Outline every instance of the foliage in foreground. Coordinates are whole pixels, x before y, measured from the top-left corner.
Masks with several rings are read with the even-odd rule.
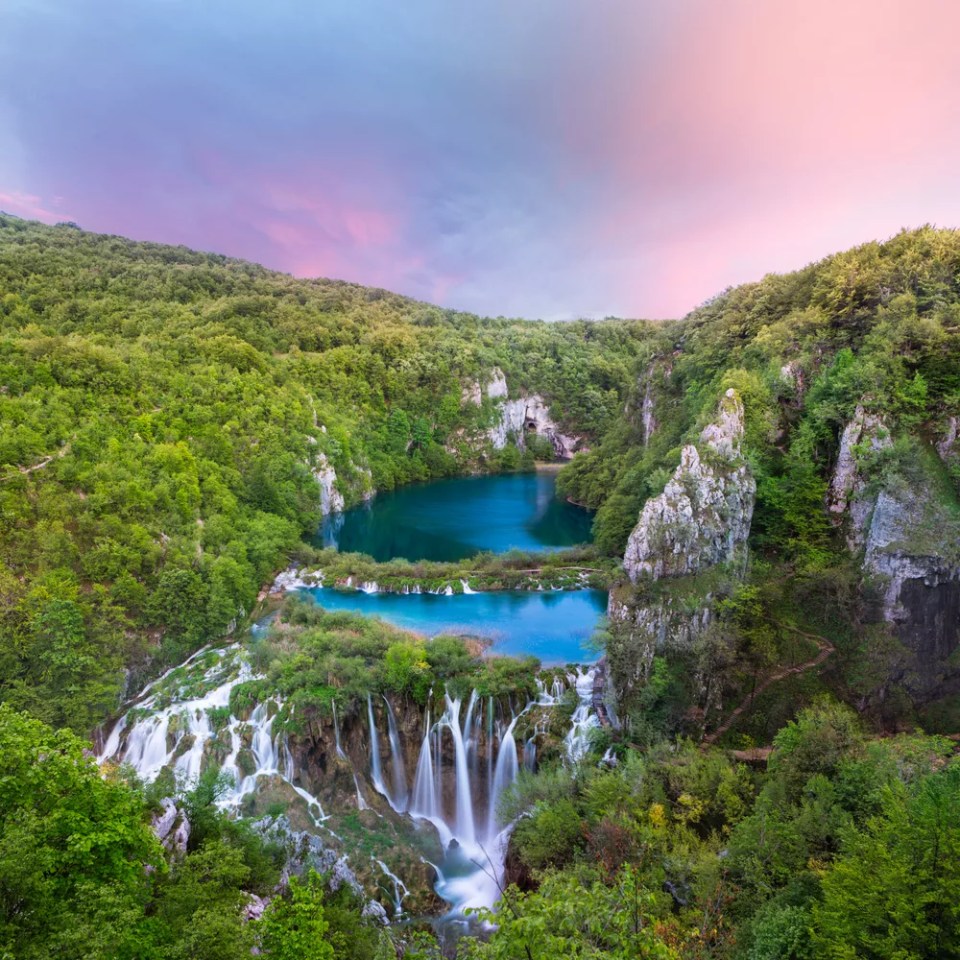
[[[823,702],[780,732],[766,772],[748,769],[720,751],[664,742],[641,753],[619,743],[616,769],[583,762],[574,775],[560,770],[522,777],[507,799],[508,813],[520,816],[509,867],[521,887],[508,887],[496,916],[497,928],[484,940],[461,940],[457,955],[465,960],[549,960],[554,957],[760,960],[863,957],[874,960],[960,957],[960,765],[949,742],[922,736],[868,739],[848,710]],[[241,960],[257,945],[265,958],[363,960],[439,957],[439,947],[423,932],[379,927],[361,915],[361,901],[345,887],[334,894],[310,871],[277,894],[283,857],[244,825],[218,813],[216,771],[209,772],[182,800],[195,826],[185,855],[165,855],[147,825],[152,793],[102,775],[76,737],[0,706],[0,753],[6,761],[0,783],[0,957],[34,960],[51,956],[77,960]],[[244,921],[244,909],[252,893],[274,898],[259,922]]]

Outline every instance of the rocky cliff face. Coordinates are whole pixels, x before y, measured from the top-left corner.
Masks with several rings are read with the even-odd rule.
[[[483,384],[479,381],[470,382],[462,389],[461,400],[463,405],[481,406],[485,398],[496,405],[496,422],[483,433],[482,439],[499,451],[507,446],[512,437],[520,450],[526,449],[526,437],[531,433],[546,439],[552,444],[556,457],[567,460],[580,448],[582,437],[564,434],[551,416],[549,405],[540,394],[524,394],[509,400],[509,388],[503,371],[498,368],[493,368],[489,381]]]
[[[648,500],[629,539],[623,564],[632,583],[674,578],[687,589],[670,590],[653,598],[625,587],[611,592],[607,615],[614,628],[614,637],[608,648],[613,682],[619,697],[627,696],[634,687],[645,681],[656,653],[690,652],[696,640],[712,621],[711,596],[693,575],[732,560],[749,536],[756,486],[740,448],[744,430],[744,410],[738,395],[732,389],[722,398],[716,419],[703,429],[697,445],[684,446],[679,466],[661,494]],[[703,718],[715,706],[717,692],[705,676],[694,679]]]
[[[867,453],[875,453],[891,445],[890,434],[882,417],[866,411],[863,405],[858,405],[854,415],[842,433],[839,452],[828,494],[828,509],[836,524],[845,523],[845,539],[850,550],[856,552],[863,548],[874,501],[866,491],[867,482],[862,466],[863,455]]]
[[[683,447],[680,464],[660,495],[648,500],[628,541],[624,559],[625,570],[632,581],[691,574],[710,566],[731,560],[738,545],[746,541],[752,518],[756,486],[750,470],[740,452],[744,411],[738,396],[731,389],[723,398],[716,420],[702,431],[699,446],[690,445]]]
[[[908,653],[905,673],[900,679],[920,702],[943,693],[943,685],[957,671],[948,663],[960,646],[960,522],[948,512],[928,485],[920,485],[911,489],[904,486],[893,491],[883,490],[877,497],[868,528],[863,564],[864,574],[878,584],[882,598],[882,616],[889,623]]]
[[[880,604],[880,615],[903,646],[902,672],[895,678],[907,688],[915,701],[923,702],[941,695],[945,684],[956,672],[948,662],[960,646],[960,521],[948,506],[949,491],[936,481],[929,463],[914,463],[912,477],[869,477],[869,455],[890,447],[893,441],[884,420],[859,406],[842,433],[839,456],[831,482],[827,506],[836,523],[843,525],[848,550],[861,556],[864,579],[876,589]],[[956,438],[956,421],[951,418],[935,450],[949,466]],[[876,492],[870,490],[882,481],[883,487]]]
[[[320,497],[321,513],[325,516],[334,512],[341,512],[344,508],[344,496],[336,487],[337,477],[336,472],[323,453],[317,455],[317,461],[313,473],[320,487]]]
[[[534,394],[511,400],[504,400],[500,408],[500,418],[496,425],[488,430],[488,436],[494,449],[501,450],[507,445],[510,435],[515,435],[517,446],[524,450],[526,434],[532,433],[549,440],[557,457],[564,459],[572,457],[580,443],[580,438],[563,434],[550,415],[549,406],[540,395]]]
[[[951,415],[947,420],[941,437],[936,444],[937,451],[942,460],[949,466],[955,465],[960,459],[960,450],[957,443],[960,426],[960,419]]]

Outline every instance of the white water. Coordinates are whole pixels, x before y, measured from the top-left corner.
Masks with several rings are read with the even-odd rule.
[[[518,772],[518,755],[513,731],[518,718],[514,718],[511,722],[501,740],[489,800],[487,835],[488,839],[495,837],[498,831],[497,816],[497,804],[504,790],[516,779]]]
[[[393,894],[394,920],[401,918],[403,914],[402,899],[409,893],[408,889],[401,879],[392,872],[389,868],[382,860],[372,857],[371,859],[376,863],[391,882],[393,886]]]
[[[509,717],[498,717],[499,704],[492,698],[480,699],[474,690],[465,703],[445,690],[443,714],[433,722],[427,710],[412,787],[408,783],[402,740],[391,703],[385,702],[390,751],[388,788],[380,752],[380,736],[372,699],[368,695],[370,781],[396,811],[434,824],[446,852],[437,872],[437,893],[452,904],[455,917],[470,907],[490,907],[499,898],[510,826],[500,827],[496,808],[505,790],[517,777],[520,761],[515,732],[518,719],[532,707],[556,705],[568,689],[559,677],[549,687],[539,683],[538,696],[518,713],[510,706]],[[112,759],[130,764],[145,782],[154,779],[164,767],[171,767],[181,785],[196,779],[217,743],[222,751],[229,745],[222,769],[234,777],[234,785],[219,802],[225,808],[238,808],[244,797],[256,790],[261,777],[276,777],[285,781],[304,801],[317,826],[327,818],[319,800],[298,784],[295,763],[284,734],[273,730],[273,719],[282,702],[277,698],[257,704],[246,722],[232,715],[215,731],[211,710],[228,706],[234,685],[254,677],[237,646],[218,652],[217,662],[203,674],[210,688],[203,696],[152,693],[157,683],[143,693],[135,712],[122,716],[109,735],[100,760]],[[590,731],[599,723],[591,708],[594,670],[568,677],[580,700],[565,742],[566,756],[574,764],[587,755]],[[336,756],[350,763],[342,744],[336,704],[332,706]],[[524,743],[523,762],[529,769],[535,764],[537,729]],[[403,883],[382,867],[393,883],[395,912],[402,912]],[[237,761],[245,742],[253,771],[243,776]],[[359,776],[353,770],[357,808],[366,809]],[[444,738],[452,750],[444,755]]]
[[[406,811],[409,802],[405,765],[402,746],[397,727],[395,716],[390,702],[384,697],[387,708],[389,742],[391,747],[391,763],[393,786],[393,806],[399,811]]]
[[[370,740],[371,766],[371,779],[375,788],[392,803],[387,789],[383,781],[379,743],[379,737],[374,717],[371,697],[369,693],[367,697]]]
[[[410,809],[411,815],[433,821],[439,817],[441,802],[439,794],[439,783],[434,776],[433,753],[430,742],[432,729],[430,722],[430,714],[428,709],[425,725],[425,731],[418,760]]]
[[[172,767],[179,785],[186,786],[197,779],[218,738],[209,711],[228,707],[232,687],[253,677],[248,664],[240,658],[232,677],[214,686],[204,696],[180,700],[174,694],[167,706],[159,707],[159,693],[147,695],[160,681],[155,681],[142,692],[133,711],[121,717],[108,737],[98,761],[112,760],[131,766],[142,780],[149,783],[166,767]],[[233,778],[232,786],[217,801],[222,808],[237,808],[245,796],[255,790],[261,777],[276,776],[284,780],[304,799],[316,823],[326,818],[319,800],[294,783],[295,772],[293,758],[282,734],[274,734],[272,708],[280,707],[277,699],[258,704],[246,722],[231,714],[224,727],[231,747],[221,769]],[[216,683],[227,659],[238,654],[239,648],[235,645],[217,652],[218,661],[207,670],[202,679],[209,683]],[[249,727],[250,753],[256,769],[244,777],[237,763],[243,740],[241,731]],[[180,666],[189,665],[199,654],[195,655]]]
[[[592,711],[593,686],[596,668],[590,668],[572,677],[579,700],[571,721],[571,727],[565,739],[565,747],[568,761],[573,764],[580,762],[588,752],[590,733],[600,726],[600,721]]]

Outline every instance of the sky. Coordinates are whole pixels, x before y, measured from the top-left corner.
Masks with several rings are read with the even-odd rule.
[[[0,210],[44,222],[73,221],[87,229],[230,254],[304,277],[327,276],[383,287],[448,307],[484,314],[559,319],[579,316],[676,317],[731,285],[800,267],[829,253],[926,223],[960,227],[960,4],[947,0],[206,0],[0,0]]]

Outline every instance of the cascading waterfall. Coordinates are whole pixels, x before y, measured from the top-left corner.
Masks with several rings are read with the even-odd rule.
[[[460,724],[461,699],[454,700],[445,692],[446,712],[441,720],[451,732],[454,742],[455,770],[456,826],[455,835],[457,839],[472,846],[475,842],[476,834],[473,807],[472,792],[463,733]],[[471,715],[477,694],[473,690],[468,704],[467,717]]]
[[[496,810],[503,793],[517,777],[521,759],[516,736],[517,722],[531,707],[556,705],[571,686],[580,698],[565,743],[566,758],[575,764],[587,754],[590,731],[599,723],[592,711],[593,670],[581,671],[566,678],[554,677],[549,685],[538,682],[538,695],[517,712],[512,704],[473,692],[465,699],[444,691],[442,712],[436,716],[432,690],[425,713],[413,781],[408,780],[399,722],[391,703],[385,698],[385,723],[390,743],[389,771],[384,770],[378,721],[371,694],[367,698],[371,783],[396,811],[434,824],[446,852],[438,870],[437,892],[452,904],[455,915],[467,908],[492,905],[499,896],[509,828],[501,829]],[[273,721],[283,702],[277,697],[257,703],[245,721],[231,714],[225,722],[217,719],[229,704],[233,686],[254,677],[238,646],[215,652],[217,660],[202,675],[204,696],[190,693],[198,688],[196,673],[205,671],[207,661],[194,665],[190,681],[174,693],[158,693],[156,682],[143,692],[134,709],[121,717],[107,738],[100,761],[111,759],[130,764],[144,781],[152,781],[163,768],[171,768],[182,785],[198,777],[209,757],[225,755],[221,769],[233,776],[234,786],[218,803],[225,808],[237,808],[263,777],[281,778],[304,800],[317,825],[327,818],[318,800],[299,784],[296,764],[285,733]],[[535,766],[537,737],[546,731],[539,723],[522,744],[522,764],[530,770]],[[332,708],[336,756],[349,763],[342,741],[337,703]],[[394,885],[395,909],[402,911],[403,883],[387,873]],[[356,770],[352,770],[358,809],[367,809]]]
[[[438,819],[441,809],[440,783],[434,776],[433,752],[431,742],[432,733],[429,709],[426,716],[425,731],[420,751],[415,777],[414,788],[410,810],[411,815],[433,821]]]
[[[498,802],[504,790],[516,779],[518,772],[518,756],[514,734],[514,729],[519,718],[515,717],[510,723],[501,739],[492,785],[490,789],[487,834],[488,839],[493,840],[498,835],[497,807]]]
[[[571,720],[571,727],[565,739],[567,759],[575,765],[588,753],[590,733],[600,725],[599,719],[592,710],[593,686],[597,668],[589,668],[569,677],[576,690],[579,701]]]
[[[535,736],[532,736],[525,741],[523,758],[524,768],[529,772],[533,773],[536,769],[536,743]]]
[[[200,678],[211,686],[205,696],[171,702],[161,708],[157,694],[151,693],[164,677],[145,687],[133,709],[122,717],[111,732],[98,759],[101,763],[110,760],[130,765],[144,782],[151,782],[166,766],[171,768],[182,786],[196,780],[219,738],[211,720],[211,711],[228,707],[232,687],[253,677],[246,660],[239,659],[234,677],[222,679],[238,652],[236,645],[214,652],[218,661]],[[270,700],[257,705],[246,722],[231,714],[226,727],[230,749],[220,769],[232,777],[234,785],[218,799],[218,806],[225,808],[237,808],[245,796],[255,790],[260,777],[276,776],[286,781],[294,791],[304,799],[315,823],[327,819],[320,801],[294,782],[295,765],[284,734],[274,732]],[[241,728],[250,730],[250,752],[255,770],[243,776],[237,761],[243,742]],[[187,666],[208,650],[196,653],[180,667]]]
[[[389,793],[383,781],[382,774],[379,744],[379,738],[374,718],[371,695],[367,694],[368,708],[368,717],[370,733],[371,763],[371,779],[376,789],[392,803]]]
[[[332,709],[335,737],[335,747],[338,757],[344,760],[348,759],[342,747],[341,740],[340,731],[337,714],[336,701],[332,700]]]
[[[375,858],[371,858],[380,868],[393,885],[393,895],[394,917],[395,921],[403,916],[403,909],[402,905],[403,897],[409,893],[408,889],[401,879],[392,872],[389,868],[382,860]]]
[[[401,741],[399,735],[395,715],[389,700],[383,697],[387,707],[388,727],[388,733],[391,750],[391,764],[393,787],[392,807],[400,812],[406,811],[409,801],[405,765]]]

